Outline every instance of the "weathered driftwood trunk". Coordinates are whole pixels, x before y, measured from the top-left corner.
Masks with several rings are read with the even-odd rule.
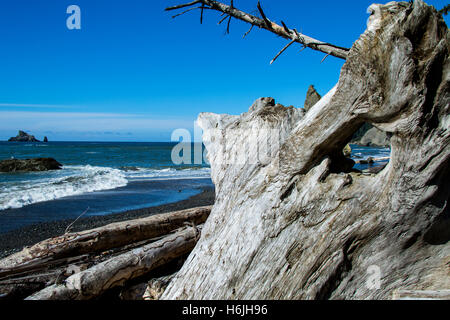
[[[187,224],[199,225],[205,222],[211,210],[211,206],[207,206],[166,213],[151,216],[144,218],[115,223],[94,229],[74,233],[70,233],[43,241],[35,245],[10,256],[0,260],[0,277],[10,274],[38,268],[42,265],[48,265],[53,261],[67,257],[72,257],[82,255],[86,253],[94,253],[135,243],[145,240],[165,235]]]
[[[338,84],[301,119],[291,122],[294,111],[274,104],[272,99],[259,99],[246,115],[238,116],[201,114],[199,119],[212,168],[212,177],[216,187],[216,202],[203,230],[201,239],[163,295],[162,299],[342,299],[390,299],[395,289],[410,290],[437,290],[450,288],[449,201],[450,161],[449,31],[441,16],[420,0],[416,0],[413,5],[405,2],[370,6],[373,13],[366,32],[355,42],[342,69]],[[342,158],[341,151],[356,130],[365,121],[391,134],[391,159],[388,165],[376,175],[363,175],[350,171]],[[246,137],[239,129],[253,129],[258,133],[245,152],[252,155],[251,146],[262,145],[265,141],[259,130],[278,127],[280,147],[272,144],[272,160],[244,164],[236,163],[228,149],[234,146],[244,146]]]
[[[181,256],[190,252],[196,244],[200,234],[200,228],[189,227],[183,230],[179,231],[160,240],[109,259],[90,268],[75,274],[69,277],[61,284],[56,284],[48,287],[28,297],[27,300],[75,300],[90,299],[97,296],[110,289],[118,286],[122,286],[125,282],[138,277]]]

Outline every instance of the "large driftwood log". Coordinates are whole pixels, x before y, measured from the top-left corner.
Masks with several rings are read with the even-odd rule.
[[[23,272],[29,270],[38,269],[43,266],[46,267],[60,259],[82,255],[86,253],[94,253],[135,243],[141,241],[161,236],[169,233],[181,227],[187,223],[197,225],[204,223],[210,212],[212,206],[206,206],[155,215],[144,218],[115,223],[94,229],[74,233],[70,233],[43,241],[35,245],[10,256],[0,260],[0,278],[16,273]]]
[[[114,287],[121,286],[128,281],[143,275],[158,267],[167,263],[191,251],[199,238],[201,226],[197,227],[188,227],[164,238],[158,241],[122,254],[107,260],[92,267],[68,277],[62,284],[56,284],[48,287],[28,297],[27,300],[79,300],[90,299],[97,296]]]
[[[342,69],[338,84],[294,125],[288,125],[290,113],[269,99],[260,99],[247,113],[240,116],[201,114],[198,122],[202,128],[216,190],[216,202],[203,230],[201,239],[163,295],[161,299],[391,299],[394,289],[432,291],[450,289],[450,189],[450,88],[449,31],[441,15],[421,0],[413,2],[391,2],[385,5],[372,5],[368,28],[354,44]],[[363,122],[369,122],[381,130],[391,133],[391,159],[388,165],[376,175],[363,175],[351,171],[341,164],[340,152]],[[233,160],[229,148],[248,145],[247,138],[239,129],[258,130],[264,126],[280,129],[280,147],[271,144],[275,149],[270,162],[238,163]],[[266,144],[264,137],[257,134],[249,146]],[[253,150],[242,146],[246,154],[253,154]]]

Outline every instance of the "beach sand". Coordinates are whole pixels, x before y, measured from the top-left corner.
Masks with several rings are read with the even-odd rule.
[[[210,205],[214,203],[215,194],[214,189],[205,187],[201,193],[184,200],[172,203],[135,210],[132,210],[114,214],[81,218],[72,226],[71,230],[73,232],[91,229],[109,224],[111,223],[140,218],[155,214],[181,210],[196,207]],[[21,250],[25,247],[33,245],[43,240],[64,234],[65,230],[75,219],[57,221],[41,223],[24,227],[6,233],[0,234],[0,259]]]

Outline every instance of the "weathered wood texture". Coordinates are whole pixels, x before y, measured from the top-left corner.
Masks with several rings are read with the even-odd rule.
[[[450,290],[430,290],[426,291],[424,290],[420,291],[408,290],[395,290],[393,294],[393,300],[450,300]]]
[[[62,283],[49,286],[42,290],[33,294],[26,300],[81,300],[90,299],[99,295],[112,288],[123,285],[128,281],[136,278],[183,255],[188,253],[193,249],[200,235],[201,226],[197,227],[188,227],[153,243],[143,246],[109,259],[83,271],[77,273],[69,277]]]
[[[450,214],[449,210],[450,152],[450,92],[449,30],[437,11],[420,0],[413,3],[402,2],[371,6],[372,15],[366,31],[354,44],[342,69],[338,84],[304,116],[294,121],[290,109],[274,105],[273,99],[259,99],[248,112],[240,116],[201,114],[198,122],[202,128],[216,190],[216,202],[202,232],[202,237],[182,268],[163,294],[161,299],[391,299],[394,290],[442,290],[450,288]],[[391,159],[388,165],[376,175],[363,175],[347,170],[341,161],[342,150],[353,134],[365,121],[391,134]],[[264,126],[280,129],[280,145],[269,163],[233,163],[228,147],[239,146],[249,155],[253,150],[246,142],[247,136],[237,129],[261,130]],[[265,143],[263,136],[257,135],[251,146]]]
[[[141,300],[158,300],[172,279],[175,277],[176,273],[169,275],[151,279],[147,282],[140,283],[133,286],[127,287],[122,290],[119,297],[123,300],[132,300],[136,301]]]
[[[145,291],[142,297],[144,301],[145,300],[159,300],[159,299],[162,295],[169,284],[173,279],[176,275],[177,274],[173,274],[171,275],[154,279],[150,280],[147,284]]]
[[[0,278],[15,273],[36,269],[43,265],[47,266],[55,262],[60,259],[77,256],[87,253],[90,254],[116,248],[161,236],[179,228],[186,224],[198,225],[204,223],[210,212],[212,206],[207,206],[166,213],[151,216],[144,218],[115,223],[94,229],[74,233],[70,233],[43,241],[31,247],[23,249],[22,251],[0,260]]]

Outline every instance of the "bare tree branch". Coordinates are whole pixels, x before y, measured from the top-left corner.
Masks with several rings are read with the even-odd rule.
[[[320,41],[303,34],[294,29],[289,29],[283,21],[283,27],[269,20],[263,10],[259,2],[257,3],[258,10],[262,17],[260,18],[237,9],[232,5],[227,5],[218,1],[210,0],[199,0],[188,3],[166,8],[167,11],[174,10],[194,5],[201,2],[207,9],[211,9],[225,14],[231,18],[232,17],[250,24],[267,30],[286,39],[299,43],[311,49],[325,53],[325,54],[344,59],[346,59],[349,49],[331,44],[326,42]],[[229,27],[226,28],[229,32]],[[248,34],[247,32],[244,36]]]
[[[201,2],[200,0],[195,0],[197,1],[193,1],[189,3],[179,5],[171,7],[169,7],[165,9],[166,11],[175,10],[186,7],[194,5]]]

